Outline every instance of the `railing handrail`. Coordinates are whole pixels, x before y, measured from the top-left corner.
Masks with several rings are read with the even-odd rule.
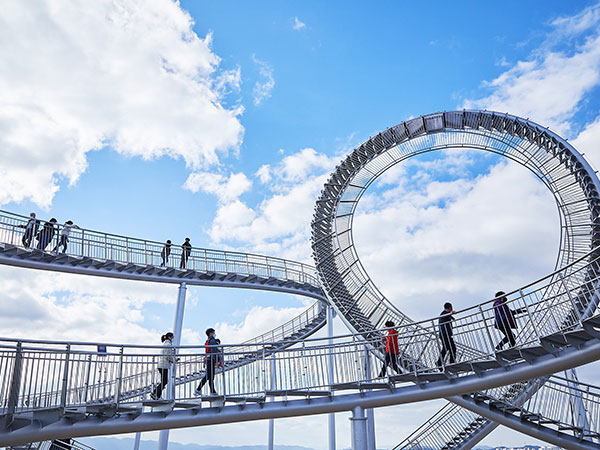
[[[269,261],[282,263],[282,267],[286,267],[286,263],[295,265],[316,272],[315,267],[302,262],[264,255],[252,253],[226,250],[222,250],[200,247],[193,247],[191,251],[202,252],[212,252],[216,254],[228,255],[246,257],[254,257],[263,259]],[[131,242],[147,243],[163,247],[165,242],[150,240],[94,230],[81,227],[78,230],[74,229],[71,233],[81,232],[116,238],[122,240],[127,240]],[[0,215],[19,218],[25,222],[29,221],[30,217],[0,209]],[[47,220],[40,219],[36,215],[36,219],[41,223],[47,222]],[[172,243],[172,248],[177,248],[181,246]],[[63,226],[58,222],[54,225],[59,228]],[[295,270],[292,267],[287,270]]]
[[[440,317],[436,316],[419,321],[403,324],[389,328],[382,328],[372,331],[356,333],[348,333],[335,336],[331,338],[327,337],[311,338],[296,340],[288,340],[287,343],[310,342],[314,342],[361,337],[367,337],[373,333],[382,335],[386,331],[391,329],[399,331],[398,336],[399,339],[404,337],[400,330],[407,329],[410,333],[414,333],[415,326],[422,326],[424,335],[430,333],[431,323]],[[110,344],[99,343],[64,341],[52,341],[4,338],[0,337],[0,342],[15,342],[60,345],[106,345],[107,347],[124,348],[144,348],[148,349],[157,348],[163,348],[159,345]],[[556,274],[566,270],[600,249],[600,246],[595,248],[582,257],[572,263],[541,278],[533,283],[529,283],[524,287],[510,292],[505,295],[506,297],[520,292],[545,280],[552,279]],[[459,318],[478,316],[482,307],[487,306],[496,300],[495,298],[463,309],[456,312],[455,316],[466,313],[467,315]],[[220,344],[218,348],[250,347],[254,346],[259,347],[263,347],[282,343],[280,342],[270,342],[231,344]],[[568,275],[572,276],[583,270],[590,265],[600,261],[600,256],[593,260],[584,265]],[[176,348],[184,350],[189,349],[207,348],[203,345],[192,345],[190,346],[180,346]],[[520,299],[520,295],[507,301],[505,305],[510,305]],[[530,303],[530,306],[544,304],[549,300],[542,300]],[[489,308],[485,311],[493,311],[495,307]]]

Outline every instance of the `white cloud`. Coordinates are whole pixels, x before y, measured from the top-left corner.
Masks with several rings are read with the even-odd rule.
[[[9,336],[13,338],[44,339],[99,342],[144,344],[157,341],[157,336],[165,330],[151,330],[143,326],[145,307],[152,303],[170,304],[175,302],[177,292],[173,286],[167,285],[91,277],[87,276],[28,270],[19,268],[1,267],[0,288],[0,326],[3,336]]]
[[[269,164],[265,164],[260,167],[255,174],[260,180],[262,184],[268,183],[272,178],[270,165]]]
[[[306,28],[306,24],[299,20],[297,16],[295,16],[292,20],[292,28],[297,31],[298,31],[302,30]]]
[[[252,186],[252,181],[248,179],[244,173],[233,173],[226,177],[220,174],[208,172],[197,172],[190,174],[183,187],[195,193],[201,190],[202,191],[216,196],[220,202],[225,203],[231,202],[235,200],[241,195],[249,190]]]
[[[238,200],[220,205],[209,231],[210,237],[216,246],[232,246],[250,251],[302,260],[310,262],[310,224],[315,201],[326,179],[338,160],[338,156],[329,157],[310,148],[306,148],[285,157],[275,166],[262,166],[256,174],[263,183],[268,183],[269,196],[254,208]]]
[[[219,58],[211,51],[211,34],[203,39],[194,34],[192,18],[176,3],[168,0],[120,2],[106,0],[94,2],[16,2],[6,6],[0,19],[0,118],[2,157],[0,161],[0,204],[30,199],[43,207],[49,207],[62,179],[74,184],[87,167],[86,153],[109,146],[122,154],[150,159],[165,155],[183,159],[190,168],[200,168],[217,163],[220,155],[239,148],[244,133],[238,117],[243,110],[239,107],[229,111],[220,104],[224,92],[239,87],[239,70],[218,73]]]
[[[561,134],[571,132],[571,120],[579,108],[586,95],[600,84],[600,34],[597,27],[600,21],[599,6],[594,6],[575,16],[556,19],[553,23],[553,29],[546,44],[532,54],[528,60],[520,61],[490,82],[483,84],[492,91],[488,96],[474,100],[465,100],[463,107],[468,108],[488,109],[502,112],[506,112],[531,119],[545,126],[549,126]],[[593,33],[584,39],[582,44],[573,44],[569,51],[561,50],[554,50],[551,44],[556,43],[551,37],[557,34],[579,34],[590,31]]]
[[[552,197],[542,184],[518,164],[501,162],[490,168],[489,173],[473,178],[461,177],[448,181],[416,182],[409,176],[400,177],[399,184],[379,194],[368,194],[360,204],[354,220],[355,242],[362,262],[378,287],[401,309],[417,320],[435,315],[439,304],[446,300],[454,301],[455,307],[462,308],[491,296],[495,290],[516,288],[550,272],[553,268],[559,237],[558,215]]]
[[[586,125],[579,135],[571,143],[577,150],[584,154],[584,156],[594,169],[600,167],[600,150],[599,146],[600,140],[600,115],[594,121]]]
[[[262,78],[262,81],[256,81],[253,91],[253,98],[255,106],[262,104],[267,99],[271,97],[271,93],[275,85],[275,80],[273,74],[274,70],[271,64],[261,60],[252,55],[252,60],[258,66],[259,74]]]

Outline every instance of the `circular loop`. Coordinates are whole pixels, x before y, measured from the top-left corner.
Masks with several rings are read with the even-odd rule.
[[[559,212],[561,231],[559,250],[555,268],[565,267],[587,253],[600,243],[600,226],[598,219],[600,212],[600,181],[586,160],[564,139],[542,126],[515,116],[486,111],[452,111],[422,116],[402,123],[378,134],[357,147],[336,168],[326,183],[316,204],[312,227],[312,246],[315,262],[324,290],[340,311],[346,323],[358,332],[367,332],[384,327],[384,322],[392,317],[399,325],[413,322],[389,301],[374,284],[362,264],[355,248],[352,233],[353,219],[357,204],[368,187],[389,168],[411,157],[431,151],[452,148],[464,148],[485,150],[511,159],[526,167],[548,187],[555,199]],[[571,268],[576,271],[596,255],[591,256]]]

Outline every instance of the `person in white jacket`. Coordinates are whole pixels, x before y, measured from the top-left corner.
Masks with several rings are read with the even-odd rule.
[[[175,359],[175,350],[173,346],[173,340],[174,336],[172,332],[169,332],[164,335],[161,338],[163,345],[157,367],[161,381],[150,395],[153,400],[156,400],[160,398],[163,390],[168,384],[169,370]]]

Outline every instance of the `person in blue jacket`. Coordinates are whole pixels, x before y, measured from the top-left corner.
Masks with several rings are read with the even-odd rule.
[[[220,354],[217,340],[215,334],[215,330],[209,327],[206,331],[207,339],[205,344],[206,346],[206,352],[205,363],[206,369],[205,374],[195,391],[193,395],[201,396],[203,386],[208,382],[210,389],[211,395],[217,395],[217,393],[214,384],[214,379],[215,369],[218,363]]]

